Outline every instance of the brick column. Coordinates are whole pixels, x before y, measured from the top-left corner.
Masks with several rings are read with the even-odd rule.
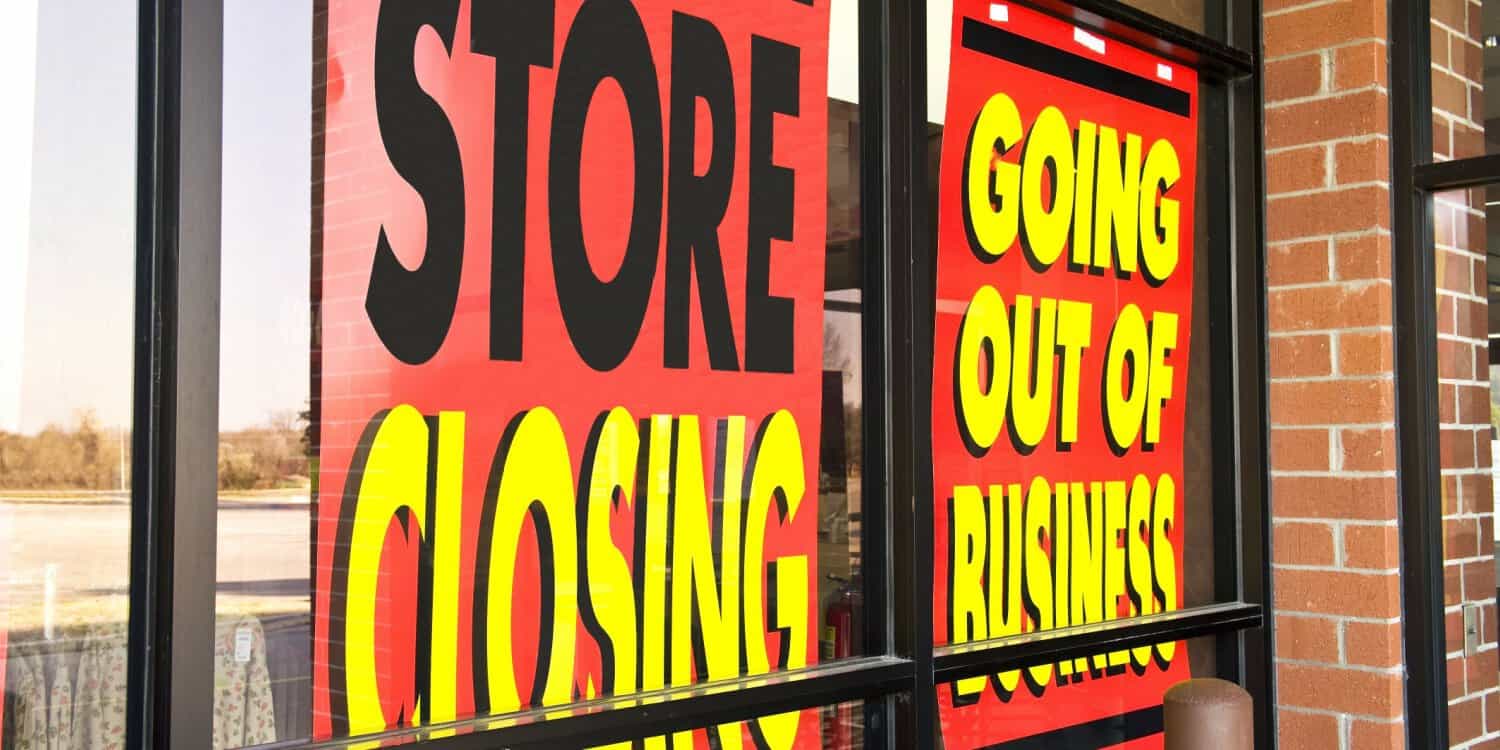
[[[1404,742],[1393,368],[1388,116],[1386,0],[1266,0],[1264,21],[1267,187],[1267,254],[1274,588],[1278,733],[1283,750],[1403,747]]]

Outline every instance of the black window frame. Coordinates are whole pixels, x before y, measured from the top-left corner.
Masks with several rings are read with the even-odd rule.
[[[860,0],[861,183],[865,260],[866,451],[864,529],[866,656],[800,670],[328,742],[290,741],[278,747],[338,747],[353,741],[417,739],[443,749],[596,744],[863,699],[868,748],[928,748],[939,744],[935,685],[967,675],[1017,668],[1147,643],[1217,635],[1219,675],[1246,685],[1256,700],[1257,747],[1274,747],[1272,643],[1265,621],[1271,592],[1266,470],[1267,443],[1259,1],[1206,2],[1205,35],[1167,23],[1114,0],[1025,0],[1042,10],[1199,70],[1205,85],[1203,117],[1210,124],[1203,152],[1225,154],[1223,162],[1205,161],[1210,223],[1210,278],[1222,295],[1212,295],[1214,397],[1215,479],[1216,599],[1222,603],[1096,626],[955,646],[933,646],[930,397],[934,271],[929,225],[926,102],[926,4],[921,0]],[[211,736],[215,566],[216,506],[217,443],[224,0],[140,0],[136,332],[127,722],[127,747],[204,748]]]
[[[1433,152],[1431,22],[1431,0],[1393,0],[1389,6],[1391,130],[1393,341],[1395,378],[1397,467],[1402,548],[1402,636],[1406,670],[1406,734],[1410,747],[1449,747],[1443,519],[1441,477],[1438,352],[1436,253],[1433,217],[1435,195],[1442,192],[1500,184],[1500,153],[1435,161]]]

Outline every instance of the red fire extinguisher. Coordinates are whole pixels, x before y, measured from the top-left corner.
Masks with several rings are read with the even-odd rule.
[[[821,647],[822,661],[828,661],[853,657],[861,631],[862,596],[857,572],[852,580],[833,575],[827,577],[839,585],[826,598],[824,604],[824,626]],[[823,748],[843,750],[855,748],[863,736],[856,716],[857,706],[850,704],[842,704],[826,708],[823,713]]]

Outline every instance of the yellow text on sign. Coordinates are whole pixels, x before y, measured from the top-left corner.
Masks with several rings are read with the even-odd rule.
[[[1113,269],[1123,277],[1139,272],[1155,285],[1165,281],[1177,268],[1180,252],[1180,202],[1168,196],[1182,176],[1176,148],[1165,138],[1156,139],[1145,149],[1141,136],[1082,119],[1072,128],[1063,112],[1055,106],[1044,107],[1027,128],[1014,101],[1004,93],[993,94],[972,124],[963,163],[962,210],[971,248],[980,261],[993,262],[1001,257],[1019,240],[1028,262],[1040,273],[1058,261],[1068,247],[1068,268],[1077,271]]]
[[[751,441],[744,416],[717,420],[717,485],[709,487],[698,416],[655,415],[642,423],[621,407],[600,414],[590,435],[576,489],[566,435],[553,412],[538,406],[515,417],[496,452],[481,513],[488,536],[481,539],[474,574],[474,690],[477,712],[496,713],[573,701],[579,623],[603,655],[600,691],[611,696],[808,665],[812,571],[807,554],[783,554],[767,560],[767,535],[795,521],[806,495],[804,457],[797,423],[787,410],[768,415]],[[349,480],[359,485],[339,534],[348,540],[348,583],[332,597],[347,604],[335,617],[335,667],[345,670],[351,734],[386,730],[376,654],[431,648],[429,693],[422,717],[433,722],[453,719],[456,693],[464,422],[463,412],[443,412],[432,419],[405,404],[377,415],[365,433],[369,441]],[[415,538],[431,554],[433,595],[417,631],[431,633],[430,644],[376,644],[375,602],[379,600],[386,535],[397,517],[413,520]],[[517,626],[511,604],[518,575],[537,576],[541,593],[538,641],[545,644],[529,685],[518,680],[512,634]],[[794,710],[749,721],[750,736],[770,750],[791,748],[804,714]],[[629,560],[611,530],[612,513],[635,509],[635,555]],[[519,541],[527,525],[536,531],[540,559],[522,569]],[[722,748],[740,748],[743,724],[710,728]],[[691,733],[647,739],[647,747],[691,748]],[[779,633],[779,655],[767,646],[772,633]],[[429,461],[436,461],[436,483],[429,489]],[[645,467],[644,482],[637,483],[637,467]]]

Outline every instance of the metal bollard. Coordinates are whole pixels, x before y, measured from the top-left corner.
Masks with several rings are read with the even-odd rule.
[[[1254,739],[1252,699],[1244,689],[1233,683],[1218,679],[1191,679],[1174,685],[1165,693],[1164,702],[1164,750],[1252,750]]]

